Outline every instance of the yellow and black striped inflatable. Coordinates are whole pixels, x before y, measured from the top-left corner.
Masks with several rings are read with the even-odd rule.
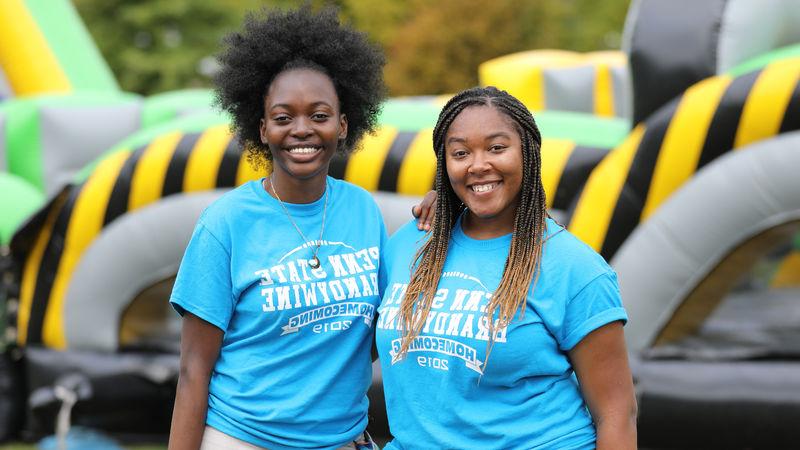
[[[706,79],[694,85],[677,98],[660,108],[647,120],[636,127],[625,141],[612,151],[592,173],[581,194],[569,225],[570,230],[609,259],[638,224],[656,210],[662,202],[698,170],[724,153],[779,134],[800,129],[800,58],[794,57],[775,61],[758,70],[739,76],[721,75]]]

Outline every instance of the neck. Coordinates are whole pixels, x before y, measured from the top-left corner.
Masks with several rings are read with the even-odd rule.
[[[274,170],[268,179],[264,180],[263,186],[266,191],[275,198],[279,197],[281,201],[288,203],[301,204],[311,203],[320,199],[325,192],[327,180],[325,171],[307,179],[298,179],[287,175],[279,171]],[[271,189],[270,180],[277,194]]]
[[[464,234],[473,239],[482,240],[496,238],[514,232],[515,209],[509,218],[505,214],[497,217],[487,218],[481,218],[468,210],[464,216],[461,223],[462,230]]]

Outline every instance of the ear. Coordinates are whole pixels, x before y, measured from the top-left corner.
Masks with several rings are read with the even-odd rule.
[[[267,138],[266,122],[264,118],[263,117],[260,121],[259,129],[260,133],[260,137],[261,143],[266,145],[268,141]]]
[[[340,125],[339,140],[342,140],[346,139],[347,135],[348,127],[347,118],[345,114],[340,114]]]

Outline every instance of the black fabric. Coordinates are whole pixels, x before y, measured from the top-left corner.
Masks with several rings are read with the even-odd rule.
[[[645,120],[662,105],[674,98],[695,83],[716,74],[718,37],[726,0],[641,0],[631,36],[629,59],[634,92],[633,123],[637,124]]]
[[[798,83],[793,91],[791,98],[784,115],[780,129],[780,133],[784,133],[800,129],[800,82]]]
[[[701,362],[679,361],[632,361],[632,368],[637,385],[639,414],[638,421],[639,447],[653,449],[771,449],[796,448],[800,438],[800,368],[800,362]]]
[[[42,334],[45,314],[49,303],[49,298],[61,260],[65,245],[65,241],[72,212],[85,184],[86,183],[69,188],[63,207],[59,210],[50,238],[45,247],[37,274],[27,329],[27,344],[39,344],[43,342]],[[102,207],[106,205],[98,205]]]
[[[225,150],[218,170],[216,184],[216,188],[233,187],[236,185],[236,179],[240,158],[246,158],[237,139],[236,138],[230,140]]]
[[[138,163],[143,154],[146,150],[147,146],[142,146],[135,149],[124,162],[116,179],[108,200],[103,225],[104,227],[126,212],[128,208],[131,185]]]
[[[25,361],[29,397],[47,398],[46,394],[59,379],[71,374],[79,374],[87,379],[91,387],[88,397],[78,401],[72,411],[72,424],[95,428],[118,435],[164,435],[168,434],[174,400],[179,363],[179,357],[175,355],[137,353],[114,354],[70,351],[56,351],[38,347],[27,347]],[[26,432],[30,436],[36,438],[53,433],[57,411],[60,405],[58,401],[47,402],[39,401],[28,406]]]
[[[658,110],[647,122],[645,132],[637,149],[621,192],[612,214],[607,233],[600,252],[607,260],[611,259],[622,244],[639,223],[644,206],[666,132],[680,103],[680,98],[677,98]]]
[[[17,438],[20,430],[23,426],[25,398],[24,393],[25,392],[22,375],[22,367],[20,359],[14,355],[18,351],[14,350],[8,350],[0,355],[0,443],[12,439]]]
[[[194,147],[200,137],[201,133],[193,133],[189,134],[185,134],[180,140],[176,147],[167,169],[164,180],[161,197],[165,197],[169,195],[182,192],[187,163]]]
[[[395,192],[397,188],[398,177],[403,160],[407,151],[417,134],[416,132],[404,132],[400,131],[393,141],[388,152],[382,168],[378,186],[378,190],[382,191]]]
[[[748,96],[761,71],[756,71],[738,77],[729,85],[722,97],[711,121],[698,163],[698,168],[702,167],[733,148],[742,112]]]
[[[554,209],[567,210],[580,192],[592,171],[608,153],[610,149],[576,146],[570,155],[566,163],[557,187],[552,204]]]

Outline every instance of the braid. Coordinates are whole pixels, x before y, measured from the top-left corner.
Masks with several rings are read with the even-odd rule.
[[[513,119],[518,129],[522,145],[523,173],[519,203],[515,218],[513,236],[500,283],[486,306],[485,318],[489,332],[486,358],[487,362],[497,331],[508,326],[518,311],[523,317],[528,292],[535,284],[540,271],[542,247],[547,215],[544,189],[541,180],[541,134],[529,110],[518,100],[506,92],[493,87],[469,89],[461,92],[447,102],[439,116],[433,135],[433,145],[437,157],[436,188],[438,201],[432,228],[428,239],[421,247],[413,259],[412,276],[401,304],[399,314],[403,337],[398,359],[404,357],[414,340],[421,332],[428,316],[442,275],[453,226],[465,207],[452,189],[446,170],[444,145],[447,131],[454,120],[465,108],[478,105],[491,106]]]

